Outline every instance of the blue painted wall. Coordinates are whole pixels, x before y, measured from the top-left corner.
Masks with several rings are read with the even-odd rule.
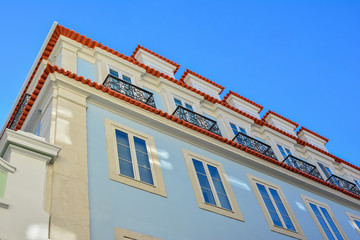
[[[308,239],[322,239],[320,233],[305,206],[300,196],[302,194],[328,204],[345,232],[349,239],[359,239],[359,235],[351,226],[345,211],[360,215],[360,213],[294,186],[234,162],[221,157],[158,131],[95,106],[88,103],[87,120],[89,187],[90,217],[90,227],[91,239],[114,239],[114,228],[118,227],[149,235],[166,240],[190,240],[275,239],[279,240],[292,238],[269,230],[269,227],[260,208],[246,175],[248,173],[274,183],[280,185],[291,207]],[[153,136],[159,156],[162,172],[167,193],[167,198],[162,197],[109,179],[104,121],[105,117]],[[238,221],[209,211],[203,210],[198,207],[182,153],[181,148],[184,148],[222,163],[228,176],[232,188],[244,218],[245,222]]]
[[[80,58],[77,58],[77,75],[82,76],[86,79],[89,79],[93,81],[96,81],[96,76],[95,65],[87,61]]]

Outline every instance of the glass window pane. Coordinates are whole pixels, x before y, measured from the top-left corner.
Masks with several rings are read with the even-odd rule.
[[[235,136],[236,135],[238,134],[238,131],[236,125],[235,125],[231,123],[230,124],[231,128]]]
[[[231,206],[227,197],[228,196],[218,194],[219,199],[221,207],[229,210],[232,210]]]
[[[202,188],[202,192],[204,197],[205,202],[208,203],[215,205],[216,205],[212,192],[210,190]]]
[[[190,110],[193,111],[193,109],[191,105],[185,103],[185,107]]]
[[[138,151],[140,151],[144,153],[147,153],[147,149],[145,140],[135,137],[134,136],[135,149]]]
[[[256,183],[257,186],[260,192],[261,196],[269,198],[268,194],[264,186],[258,183]]]
[[[175,105],[178,106],[182,106],[182,102],[179,100],[175,98],[174,99]]]
[[[112,69],[110,69],[110,73],[112,76],[119,77],[119,76],[118,72]]]
[[[206,175],[204,167],[202,162],[201,162],[197,160],[193,159],[192,158],[193,162],[196,172],[198,172]]]
[[[280,219],[277,214],[276,212],[269,212],[271,217],[274,224],[275,225],[281,227],[283,227],[282,223],[281,223]]]
[[[332,219],[328,212],[325,208],[321,207],[320,208],[321,210],[325,217],[325,218],[333,231],[339,240],[340,239],[342,239],[341,235],[338,229]],[[339,237],[340,235],[340,238]]]
[[[131,78],[127,76],[123,75],[122,74],[122,79],[127,82],[130,83],[131,83]]]
[[[210,173],[211,177],[217,179],[221,181],[221,179],[218,172],[217,168],[213,166],[209,165],[207,165],[208,169]]]
[[[120,172],[121,174],[129,177],[134,178],[133,167],[132,168],[132,163],[126,161],[120,160],[119,159]]]
[[[240,127],[239,128],[241,133],[242,133],[246,135],[247,134],[245,130],[246,129],[244,129]]]
[[[286,216],[282,216],[282,217],[287,229],[294,231],[296,231],[294,226],[290,218],[291,217]]]
[[[355,223],[360,230],[360,221],[354,220]]]
[[[264,197],[263,198],[264,202],[268,210],[269,211],[276,212],[276,211],[272,202],[271,199]]]
[[[199,173],[197,173],[197,176],[201,187],[209,189],[211,189],[208,181],[207,176]]]
[[[148,155],[138,151],[136,151],[137,161],[139,166],[143,166],[150,169],[150,165],[148,157]]]
[[[288,155],[292,155],[290,151],[290,150],[285,148],[286,152]]]
[[[126,161],[132,162],[130,150],[130,148],[126,146],[119,144],[117,144],[118,156],[119,159],[128,160]]]
[[[117,143],[124,144],[122,145],[129,146],[129,143],[128,134],[124,132],[117,130],[115,130],[116,134],[116,139]]]
[[[222,182],[215,179],[213,179],[213,183],[215,187],[217,193],[220,193],[224,195],[227,195],[223,186]]]
[[[287,156],[287,155],[284,150],[282,146],[278,145],[277,145],[283,157],[286,158]]]
[[[150,169],[144,168],[140,166],[139,167],[140,180],[142,181],[153,185],[153,181],[152,174]]]

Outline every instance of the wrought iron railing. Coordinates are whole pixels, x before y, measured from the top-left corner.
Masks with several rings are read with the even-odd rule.
[[[113,90],[129,97],[136,100],[155,108],[156,108],[155,102],[154,100],[153,93],[136,86],[116,77],[109,74],[106,78],[103,84],[106,87],[108,87]]]
[[[315,177],[323,180],[322,176],[321,175],[316,166],[309,163],[293,156],[292,155],[288,155],[283,161],[284,162],[288,165],[298,169],[301,171],[306,173]]]
[[[262,142],[243,133],[239,132],[232,140],[255,151],[260,153],[277,160],[277,159],[270,145],[267,144]]]
[[[183,107],[182,106],[178,106],[172,115],[179,118],[184,120],[201,128],[209,131],[220,136],[222,136],[219,128],[216,121],[215,121]]]
[[[326,181],[343,189],[353,193],[360,196],[360,192],[359,188],[355,184],[340,177],[336,175],[331,175]]]
[[[27,103],[29,100],[31,95],[26,93],[20,104],[19,108],[18,108],[14,117],[9,127],[9,129],[15,129],[16,126],[25,108]]]

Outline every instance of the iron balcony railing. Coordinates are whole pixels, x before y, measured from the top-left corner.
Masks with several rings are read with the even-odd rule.
[[[29,94],[25,94],[24,98],[23,98],[17,111],[9,127],[9,129],[10,129],[14,130],[25,108],[27,103],[29,100],[31,95]]]
[[[360,192],[359,188],[355,184],[340,177],[336,175],[331,175],[326,181],[343,189],[353,193],[360,196]]]
[[[219,128],[216,121],[215,121],[183,107],[182,106],[178,106],[172,115],[179,118],[184,120],[201,128],[211,132],[220,136],[222,136]]]
[[[277,160],[277,159],[270,145],[266,144],[262,142],[243,133],[239,132],[232,140],[255,151]]]
[[[106,78],[103,84],[106,87],[108,87],[113,90],[129,97],[136,100],[148,105],[154,108],[156,108],[155,102],[154,100],[153,93],[138,87],[123,80],[109,74]]]
[[[315,177],[323,180],[320,173],[316,167],[316,166],[309,163],[293,156],[291,155],[289,155],[282,161],[288,165],[300,170],[301,171],[306,173]]]

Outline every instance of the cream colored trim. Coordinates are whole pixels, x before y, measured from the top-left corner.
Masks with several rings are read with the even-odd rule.
[[[254,176],[249,174],[246,174],[252,187],[256,197],[262,210],[266,220],[269,226],[272,231],[277,232],[289,236],[299,239],[306,239],[305,235],[302,230],[300,225],[295,216],[284,194],[280,187],[280,186]],[[256,183],[259,183],[265,186],[265,187],[275,189],[278,193],[286,210],[287,211],[292,222],[296,230],[296,232],[281,227],[275,226],[272,220],[268,210],[256,185]],[[280,216],[279,211],[275,203],[273,208],[277,209],[277,212],[281,220],[283,219]]]
[[[150,236],[143,234],[120,228],[115,227],[115,240],[161,240],[161,239]]]
[[[113,121],[109,119],[105,119],[105,129],[107,148],[109,169],[109,173],[110,179],[147,191],[153,193],[157,194],[161,196],[166,197],[166,192],[165,187],[162,176],[161,169],[158,157],[154,139],[152,136],[150,136],[121,124]],[[154,185],[148,184],[139,180],[140,179],[136,163],[134,163],[134,171],[135,179],[125,176],[120,174],[120,170],[119,166],[117,149],[115,131],[117,129],[132,135],[137,136],[146,141],[147,149],[149,154],[149,158]],[[136,151],[133,148],[132,151]]]
[[[331,217],[334,223],[340,232],[342,236],[345,240],[349,240],[348,239],[334,215],[331,210],[329,206],[326,204],[301,194],[301,196],[310,214],[319,230],[321,234],[324,239],[328,239],[325,232],[324,231],[313,211],[311,208],[310,203],[312,203],[319,207],[319,206],[324,208],[327,210]],[[333,229],[329,228],[331,232],[333,231],[331,230]],[[328,224],[326,220],[327,219],[324,219],[326,222]]]
[[[237,220],[244,221],[243,217],[231,187],[224,169],[221,163],[215,161],[195,153],[189,151],[183,148],[182,150],[187,168],[197,202],[199,207],[203,209],[223,215]],[[232,211],[222,208],[218,206],[211,205],[205,202],[197,176],[193,165],[192,158],[194,158],[199,161],[207,163],[217,168],[226,192],[229,201],[232,209]],[[217,205],[220,205],[217,200],[216,199]],[[212,184],[211,180],[209,183]]]
[[[352,227],[356,230],[359,235],[360,235],[360,229],[356,223],[353,221],[355,220],[360,222],[360,216],[358,216],[348,212],[345,212],[346,214],[349,218],[351,222]]]

